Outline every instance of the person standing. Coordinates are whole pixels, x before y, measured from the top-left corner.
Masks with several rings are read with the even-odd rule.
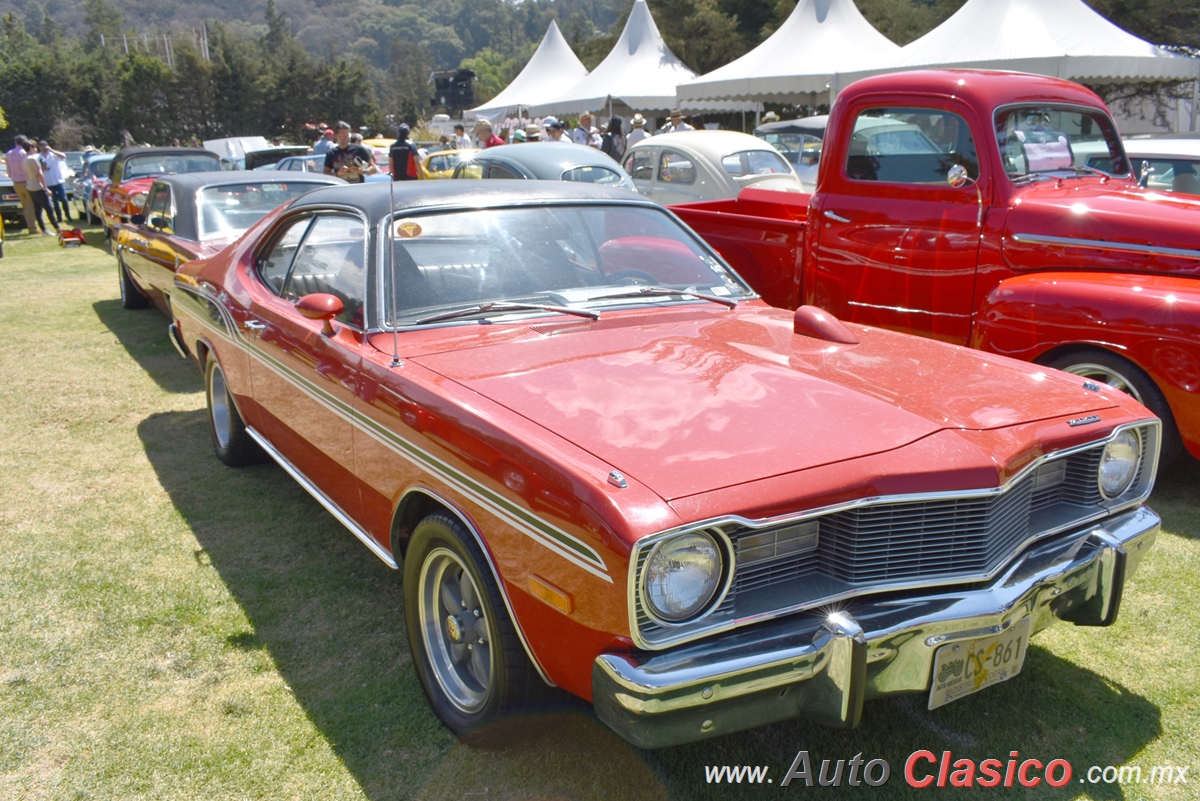
[[[327,153],[336,146],[336,133],[331,129],[326,129],[323,133],[322,138],[315,142],[312,149],[314,155],[323,155]]]
[[[14,147],[5,153],[5,157],[8,174],[14,185],[14,189],[20,201],[28,232],[32,234],[35,228],[35,208],[31,197],[26,187],[25,159],[27,155],[25,147],[28,141],[24,135],[19,134],[14,137]]]
[[[546,141],[555,142],[570,142],[570,139],[565,136],[565,124],[552,116],[548,116],[544,121],[547,137]]]
[[[639,113],[635,113],[631,121],[632,131],[626,136],[626,148],[631,147],[635,144],[648,136],[645,130],[645,118]]]
[[[39,140],[38,147],[43,176],[46,184],[45,188],[57,222],[71,221],[69,206],[64,185],[65,154],[51,148],[46,140]]]
[[[364,183],[366,175],[380,172],[374,161],[374,155],[370,149],[360,144],[351,144],[351,126],[346,121],[339,121],[336,126],[337,145],[326,153],[323,174],[338,176],[350,183]]]
[[[492,124],[486,120],[480,120],[476,122],[474,130],[475,136],[479,142],[482,149],[485,149],[505,144],[504,140],[497,136],[494,132]]]
[[[43,222],[41,212],[45,210],[48,220],[57,233],[61,232],[49,202],[48,196],[45,189],[45,183],[36,149],[32,142],[26,140],[25,146],[26,156],[24,162],[24,169],[26,190],[31,198],[37,225],[43,235],[50,235]]]
[[[465,133],[465,124],[459,123],[454,125],[455,138],[454,140],[456,149],[473,149],[473,144],[470,138]]]
[[[593,123],[593,115],[589,112],[585,111],[580,115],[577,125],[570,131],[570,140],[574,143],[587,146],[591,143],[591,130]]]
[[[600,148],[603,153],[620,162],[625,152],[627,145],[626,137],[623,132],[623,120],[618,116],[613,116],[609,123]]]
[[[680,110],[677,109],[670,112],[670,123],[665,132],[678,132],[695,130],[692,125],[688,124]]]
[[[414,142],[409,139],[410,127],[402,122],[397,128],[397,138],[389,150],[392,180],[397,181],[417,180],[419,176],[418,150]]]

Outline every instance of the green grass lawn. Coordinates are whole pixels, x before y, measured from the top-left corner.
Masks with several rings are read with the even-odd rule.
[[[1164,532],[1126,591],[1120,620],[1110,630],[1057,626],[1037,637],[1019,678],[930,713],[922,696],[868,703],[861,728],[846,733],[795,721],[679,748],[644,753],[625,744],[582,708],[525,722],[524,737],[485,752],[457,742],[430,713],[408,655],[399,580],[273,464],[230,471],[211,454],[199,372],[172,349],[161,313],[120,309],[114,261],[94,229],[85,248],[63,249],[50,237],[9,236],[0,265],[0,728],[0,799],[482,799],[725,799],[807,795],[800,783],[778,785],[801,748],[820,759],[886,758],[893,774],[884,788],[814,788],[816,798],[957,798],[953,790],[914,790],[903,782],[903,761],[916,748],[973,759],[1023,757],[1070,760],[1076,774],[1062,791],[974,788],[966,798],[1200,798],[1200,467],[1189,461],[1161,478],[1151,503],[1164,517]],[[1164,765],[1191,766],[1187,786],[1080,784],[1091,765]],[[769,765],[772,785],[717,786],[705,782],[705,765]]]

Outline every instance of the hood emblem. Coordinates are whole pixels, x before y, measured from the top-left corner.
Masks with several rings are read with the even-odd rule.
[[[1096,392],[1100,391],[1100,385],[1097,383],[1089,380],[1083,382],[1083,388],[1087,390]]]
[[[1068,421],[1068,426],[1075,427],[1100,422],[1101,418],[1097,415],[1089,415],[1084,417],[1072,419]]]
[[[627,488],[627,482],[622,473],[614,470],[610,472],[607,479],[610,484],[622,489]]]

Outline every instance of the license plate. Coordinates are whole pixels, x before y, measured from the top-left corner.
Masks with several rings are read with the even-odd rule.
[[[1030,619],[1024,618],[1004,632],[995,636],[940,646],[934,656],[933,679],[928,708],[934,709],[1011,678],[1019,673],[1023,664],[1029,637]]]

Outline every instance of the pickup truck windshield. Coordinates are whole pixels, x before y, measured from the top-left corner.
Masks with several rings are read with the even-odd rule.
[[[1100,110],[1076,107],[1039,105],[1002,107],[995,112],[995,133],[1006,172],[1013,180],[1095,164],[1104,164],[1112,175],[1129,175],[1129,168],[1119,138],[1109,117]]]

